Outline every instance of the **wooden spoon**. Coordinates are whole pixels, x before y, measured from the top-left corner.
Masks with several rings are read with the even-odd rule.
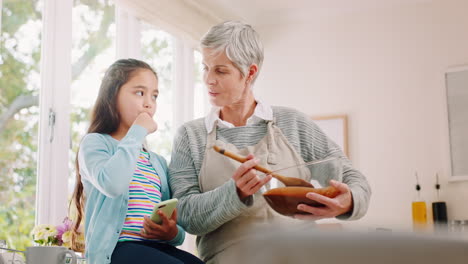
[[[279,175],[280,174],[271,173],[271,171],[261,166],[257,165],[254,168],[257,170],[270,175],[280,181],[286,186],[295,186],[314,187],[312,184],[302,179],[294,177],[290,177]],[[242,163],[246,162],[248,160],[246,157],[240,156],[219,147],[215,145],[213,148],[215,151],[228,157]]]

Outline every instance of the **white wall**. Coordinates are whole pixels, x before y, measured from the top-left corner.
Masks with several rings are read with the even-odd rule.
[[[349,118],[349,139],[350,155],[355,166],[367,176],[373,189],[373,194],[368,214],[357,224],[404,229],[411,227],[411,203],[414,196],[415,170],[419,173],[423,195],[428,203],[435,200],[435,173],[439,171],[442,187],[441,199],[447,202],[449,219],[468,219],[468,182],[448,183],[449,171],[449,151],[444,79],[444,71],[451,66],[468,64],[468,1],[445,0],[390,10],[348,15],[344,17],[319,20],[312,23],[262,26],[257,27],[265,46],[265,63],[255,89],[257,93],[273,105],[291,106],[311,115],[347,114]]]

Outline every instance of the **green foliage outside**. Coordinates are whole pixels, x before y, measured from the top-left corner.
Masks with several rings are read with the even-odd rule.
[[[23,250],[32,244],[32,238],[30,233],[34,226],[35,216],[36,184],[37,164],[38,120],[39,114],[38,99],[40,84],[40,62],[42,19],[42,12],[43,2],[39,0],[4,0],[2,8],[2,29],[0,39],[0,239],[6,239],[8,247]],[[105,49],[110,45],[110,41],[104,37],[114,19],[114,8],[110,1],[106,0],[95,1],[87,0],[76,0],[74,6],[86,6],[96,16],[102,17],[96,29],[96,21],[88,21],[88,17],[81,17],[82,23],[87,23],[90,29],[84,38],[78,44],[83,51],[78,60],[71,66],[73,80],[78,77],[100,51]],[[80,122],[85,122],[88,117],[89,109],[78,108],[71,115],[72,125],[72,141],[77,143],[83,134],[76,130]]]
[[[31,231],[34,227],[35,213],[38,136],[38,123],[39,113],[38,100],[40,85],[40,61],[43,0],[3,0],[0,42],[0,240],[5,238],[8,247],[23,250],[32,244]],[[76,57],[72,65],[72,80],[79,79],[87,67],[93,64],[96,57],[103,51],[109,48],[114,40],[108,35],[115,18],[113,0],[74,0],[74,8],[85,10],[80,17],[80,23],[84,24],[86,29],[81,38],[73,43]],[[146,43],[142,44],[144,59],[157,70],[160,77],[160,100],[167,100],[172,97],[172,71],[173,51],[171,47],[171,38],[166,33],[153,33],[155,35]],[[72,148],[69,159],[70,175],[74,179],[74,161],[80,140],[84,135],[88,125],[90,108],[73,106],[70,119],[71,125]],[[158,138],[149,143],[152,149],[168,158],[171,150],[172,133],[171,122],[166,121],[159,125]]]
[[[20,38],[27,34],[25,25],[30,25],[31,31],[36,39],[40,39],[41,22],[42,18],[36,1],[11,1],[7,0],[3,2],[2,15],[2,32],[0,38],[0,202],[0,239],[5,239],[8,246],[22,249],[26,246],[31,244],[30,232],[34,224],[34,215],[36,178],[38,115],[37,99],[39,84],[30,80],[39,75],[40,43],[29,43],[29,47],[25,47]]]

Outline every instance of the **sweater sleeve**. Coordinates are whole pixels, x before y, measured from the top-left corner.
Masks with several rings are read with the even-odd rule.
[[[138,125],[133,125],[129,130],[126,136],[119,143],[115,154],[106,143],[103,135],[95,133],[89,134],[84,137],[81,143],[78,156],[79,169],[83,179],[88,181],[100,192],[109,197],[114,198],[128,191],[128,187],[135,168],[138,155],[145,137],[147,133],[146,129]]]
[[[308,117],[304,115],[300,115],[298,119],[300,134],[302,135],[301,142],[301,148],[306,148],[301,150],[301,152],[305,160],[322,159],[332,157],[338,158],[341,162],[342,170],[342,181],[349,186],[352,194],[353,203],[353,207],[352,211],[336,217],[342,220],[355,220],[363,217],[367,211],[371,194],[371,189],[365,176],[358,170],[353,167],[351,162],[345,155],[338,145],[334,142]]]
[[[173,192],[173,196],[179,199],[178,207],[179,217],[179,222],[189,233],[201,236],[210,232],[227,222],[240,215],[244,209],[248,207],[238,197],[234,181],[232,179],[215,189],[207,192],[202,193],[200,189],[198,176],[190,150],[190,141],[186,131],[185,127],[181,127],[177,133],[174,142],[171,162],[169,166],[170,182],[171,188]],[[193,144],[200,144],[200,142],[193,142]]]

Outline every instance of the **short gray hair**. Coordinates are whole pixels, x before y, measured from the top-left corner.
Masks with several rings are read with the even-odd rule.
[[[258,34],[251,26],[242,22],[234,21],[227,21],[212,27],[201,39],[201,48],[209,48],[218,51],[224,50],[227,56],[245,77],[248,73],[249,66],[255,63],[258,67],[258,72],[254,79],[257,77],[262,65],[264,56],[263,47]]]

